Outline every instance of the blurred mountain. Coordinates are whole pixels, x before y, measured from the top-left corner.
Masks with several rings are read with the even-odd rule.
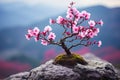
[[[61,53],[59,52],[64,51],[60,48],[55,46],[44,46],[39,43],[41,42],[34,42],[34,39],[33,39],[29,41],[25,39],[25,34],[27,33],[27,29],[37,26],[41,29],[43,29],[44,26],[48,25],[49,19],[45,18],[47,19],[41,20],[43,21],[39,20],[33,23],[29,24],[29,26],[22,26],[17,23],[14,23],[19,25],[20,26],[0,29],[0,58],[6,60],[11,61],[24,62],[29,64],[33,66],[33,67],[40,64],[40,62],[50,59],[47,57],[51,56],[51,59],[54,55],[54,54],[50,55],[49,53],[54,52],[56,56],[57,55],[56,53]],[[98,36],[95,38],[94,39],[103,41],[103,44],[101,48],[96,47],[96,45],[89,48],[80,49],[80,47],[77,47],[74,51],[78,50],[81,55],[82,53],[80,52],[87,52],[85,51],[91,52],[98,56],[111,62],[117,64],[119,64],[120,58],[120,35],[119,37],[120,31],[120,8],[108,8],[101,6],[93,6],[95,7],[91,7],[83,9],[79,9],[80,11],[82,10],[86,10],[92,14],[92,19],[99,21],[101,18],[104,22],[104,25],[101,29],[99,36]],[[38,16],[38,18],[40,18],[42,13],[38,15],[36,15],[34,14],[38,12],[33,11],[33,13],[26,10],[30,10],[28,9],[24,9],[23,7],[23,10],[31,14],[29,15],[26,14],[26,17],[29,17],[27,18],[17,15],[13,15],[19,17],[17,22],[22,23],[20,24],[24,23],[27,24],[26,19],[30,20],[34,20],[32,15]],[[58,38],[61,30],[62,30],[59,26],[55,25],[53,26],[53,30],[56,34]],[[6,25],[12,26],[11,22],[6,24],[5,22],[7,22],[6,19],[2,22],[1,18],[0,20],[0,26],[3,27]],[[5,9],[4,8],[2,12],[2,8],[0,6],[0,17],[5,16],[7,12],[4,12]],[[55,49],[46,53],[46,51],[50,49]],[[16,11],[17,13],[21,12],[21,9]],[[12,12],[7,15],[11,15],[15,12],[10,11]],[[50,18],[54,18],[53,19],[57,18],[57,16],[54,16]],[[61,16],[65,16],[67,14],[63,13],[65,14],[61,14]],[[45,12],[45,14],[47,14],[49,13]],[[8,18],[7,16],[3,18]],[[13,19],[13,21],[15,20],[16,22],[16,19]],[[45,59],[45,60],[42,59],[46,58]],[[22,21],[21,19],[22,17]],[[12,19],[12,16],[11,17]]]
[[[38,60],[34,58],[35,59],[28,57],[30,56],[27,56],[23,54],[16,54],[18,55],[13,55],[13,56],[7,59],[7,61],[15,62],[13,61],[25,64],[30,64],[32,68],[33,67],[36,67],[37,65],[41,65],[40,64],[39,60]],[[34,63],[34,64],[33,65],[33,63]]]
[[[56,8],[50,7],[51,6],[46,6],[42,4],[38,5],[32,5],[34,6],[24,4],[22,3],[15,2],[13,3],[8,3],[4,4],[0,3],[0,28],[9,27],[17,27],[18,25],[21,26],[29,26],[27,25],[43,19],[56,14],[60,13],[62,11],[57,11],[56,13]],[[47,13],[50,12],[49,14]],[[6,23],[8,24],[5,24]]]

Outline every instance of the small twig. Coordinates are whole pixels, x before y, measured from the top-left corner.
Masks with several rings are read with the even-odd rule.
[[[79,25],[83,23],[85,19],[83,17],[81,22],[80,20],[80,22],[76,25]]]
[[[69,39],[71,40],[66,40],[66,42],[72,42],[76,40],[78,40],[78,38],[74,37],[76,38]]]
[[[64,30],[63,34],[65,37],[65,34],[67,30],[67,28],[63,25]]]
[[[45,40],[50,44],[61,46],[60,42],[56,42],[52,40],[49,40],[43,36],[40,37],[44,40]]]
[[[87,46],[85,45],[87,44],[82,44],[82,42],[83,42],[85,38],[84,38],[78,43],[73,45],[68,48],[69,50],[73,48],[74,47],[81,45]]]
[[[64,41],[69,38],[73,37],[74,36],[78,34],[76,33],[72,33],[72,34],[67,36],[62,39]]]
[[[73,48],[74,47],[81,45],[88,46],[86,44],[78,43],[79,44],[75,44],[68,48],[69,50]]]

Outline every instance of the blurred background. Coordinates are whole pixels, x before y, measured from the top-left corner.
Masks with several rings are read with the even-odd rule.
[[[64,51],[62,49],[56,46],[44,46],[39,43],[41,42],[35,42],[34,39],[33,39],[29,41],[26,40],[25,35],[26,34],[28,29],[36,26],[42,29],[47,25],[49,24],[49,18],[57,19],[56,18],[60,15],[65,17],[68,5],[72,0],[0,0],[0,79],[9,76],[9,75],[23,71],[27,71],[33,68],[38,66],[48,60],[55,57],[55,56]],[[99,49],[96,45],[89,47],[81,47],[81,46],[74,49],[72,51],[82,55],[87,53],[91,53],[101,58],[110,62],[115,65],[115,66],[120,67],[120,20],[120,0],[74,0],[76,3],[75,7],[81,11],[82,10],[86,10],[92,14],[91,19],[97,20],[97,21],[101,19],[104,21],[104,25],[105,26],[101,27],[101,30],[99,34],[95,39],[98,40],[102,40],[103,44]],[[61,27],[53,26],[52,26],[54,30],[55,33],[57,33],[57,37],[59,37],[60,30],[59,28]]]

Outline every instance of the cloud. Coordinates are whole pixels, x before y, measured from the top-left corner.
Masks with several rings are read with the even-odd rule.
[[[39,4],[40,6],[40,4],[45,5],[47,5],[60,8],[64,8],[72,1],[73,1],[73,0],[4,0],[0,0],[0,3],[6,3],[19,2],[24,3],[30,5],[35,5]],[[120,0],[74,0],[75,1],[77,4],[76,5],[80,7],[84,7],[96,5],[102,5],[110,7],[120,7]]]

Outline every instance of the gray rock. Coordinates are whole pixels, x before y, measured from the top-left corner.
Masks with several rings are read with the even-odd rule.
[[[118,70],[116,72],[116,70],[111,63],[108,62],[100,59],[92,54],[87,54],[83,56],[88,63],[88,65],[84,65],[78,64],[72,68],[70,68],[63,66],[59,65],[55,65],[53,64],[53,60],[51,60],[47,62],[44,64],[43,64],[36,68],[31,70],[30,72],[23,72],[13,75],[12,75],[9,77],[3,80],[120,80],[120,78],[118,78],[119,74],[117,74]]]

